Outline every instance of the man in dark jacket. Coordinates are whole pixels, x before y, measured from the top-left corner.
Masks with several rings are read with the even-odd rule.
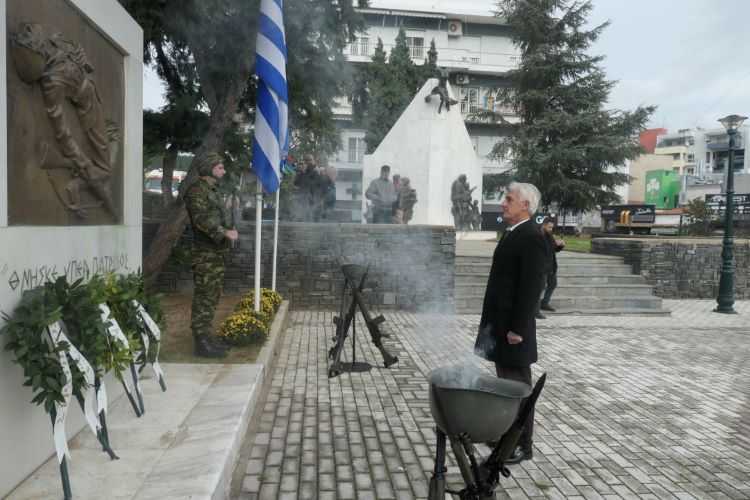
[[[507,228],[495,250],[484,299],[479,331],[475,345],[475,352],[480,356],[495,363],[498,377],[519,381],[531,385],[532,381],[531,365],[537,361],[537,348],[535,315],[538,307],[547,252],[543,238],[537,227],[531,219],[539,204],[540,194],[534,185],[521,183],[510,183],[501,207]],[[507,463],[518,463],[532,458],[533,411],[527,421],[517,448]]]
[[[297,173],[294,180],[296,200],[296,214],[298,220],[305,221],[319,221],[322,210],[322,179],[317,167],[315,157],[310,154],[304,154],[301,168]]]
[[[198,159],[198,173],[200,177],[189,187],[185,197],[185,201],[194,234],[192,252],[192,267],[195,286],[191,314],[191,327],[194,339],[194,351],[197,356],[217,358],[226,356],[226,346],[212,335],[212,323],[223,285],[224,269],[224,258],[229,248],[229,242],[238,240],[238,233],[236,229],[231,228],[231,222],[216,184],[226,173],[220,156],[214,153],[210,153]]]
[[[548,255],[545,280],[544,281],[545,285],[544,294],[540,304],[540,309],[553,312],[556,310],[550,304],[551,297],[557,285],[557,274],[558,266],[556,257],[556,253],[560,252],[565,247],[565,242],[555,237],[553,233],[554,227],[554,220],[550,217],[545,217],[542,223],[541,228],[547,249]],[[543,320],[545,317],[539,312],[536,317]]]

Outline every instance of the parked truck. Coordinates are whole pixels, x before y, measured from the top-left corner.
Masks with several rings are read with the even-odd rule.
[[[603,233],[624,234],[650,234],[656,220],[656,207],[652,204],[643,204],[641,205],[617,205],[605,206],[601,208],[601,229]]]

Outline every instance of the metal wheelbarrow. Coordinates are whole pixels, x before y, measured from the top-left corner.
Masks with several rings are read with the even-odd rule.
[[[495,498],[494,492],[499,482],[499,474],[508,477],[511,472],[503,465],[513,452],[524,427],[525,419],[533,408],[546,380],[546,373],[540,377],[533,388],[523,383],[495,377],[474,367],[449,366],[433,370],[429,375],[431,412],[436,424],[437,446],[434,471],[429,486],[428,500],[444,500],[446,492],[456,495],[462,500],[486,500]],[[445,485],[446,437],[449,442],[466,487],[459,491],[448,490]],[[494,443],[492,452],[480,465],[477,461],[474,443]]]

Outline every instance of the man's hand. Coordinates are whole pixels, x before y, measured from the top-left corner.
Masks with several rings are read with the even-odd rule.
[[[512,345],[518,344],[522,342],[523,342],[523,337],[511,331],[508,331],[506,335],[507,342]]]
[[[225,230],[224,235],[231,241],[237,241],[239,236],[237,230],[235,229],[227,229],[229,230]]]

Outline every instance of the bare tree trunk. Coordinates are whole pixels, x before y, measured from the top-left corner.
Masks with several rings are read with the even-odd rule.
[[[179,195],[172,205],[165,221],[161,223],[147,253],[143,259],[143,275],[147,287],[152,286],[171,254],[173,248],[183,233],[188,220],[188,216],[184,202],[184,196],[187,189],[197,176],[196,163],[194,159],[181,186]],[[230,126],[244,88],[243,84],[235,82],[222,100],[211,113],[209,129],[201,145],[196,152],[196,159],[207,152],[220,152],[224,133]],[[238,79],[244,82],[243,77]]]
[[[162,172],[161,187],[163,203],[164,207],[169,207],[173,201],[173,176],[177,160],[178,153],[178,149],[176,145],[172,143],[167,150],[162,162]]]

